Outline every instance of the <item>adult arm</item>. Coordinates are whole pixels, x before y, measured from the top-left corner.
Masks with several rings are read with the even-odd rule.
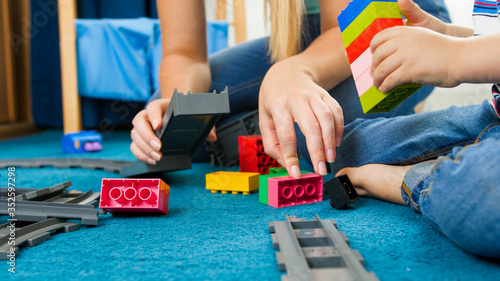
[[[266,153],[279,161],[293,177],[300,178],[300,170],[297,156],[294,123],[298,124],[304,134],[315,172],[323,175],[327,173],[325,160],[329,162],[335,161],[335,146],[339,146],[343,130],[343,113],[338,103],[331,97],[327,91],[349,77],[351,74],[340,31],[336,18],[347,5],[349,0],[334,1],[328,0],[320,0],[322,34],[311,43],[303,52],[276,63],[267,73],[261,87],[259,99],[259,121]]]
[[[132,143],[130,149],[137,158],[150,164],[155,164],[162,156],[160,150],[162,144],[153,131],[160,129],[163,114],[168,106],[170,99],[175,88],[182,92],[207,92],[210,85],[210,69],[208,63],[206,44],[206,24],[204,4],[204,0],[157,0],[157,6],[162,36],[162,44],[163,52],[159,75],[160,87],[162,98],[151,102],[146,109],[138,113],[133,121],[134,128],[131,132]],[[210,137],[215,139],[215,134]]]

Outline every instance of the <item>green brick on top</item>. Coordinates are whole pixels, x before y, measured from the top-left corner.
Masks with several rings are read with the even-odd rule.
[[[362,95],[361,94],[360,99],[364,114],[365,113],[380,113],[389,112],[406,99],[422,87],[422,84],[406,83],[395,88],[387,93],[383,93],[374,86],[372,87]]]
[[[372,2],[360,13],[358,17],[356,17],[352,23],[343,30],[341,34],[346,48],[374,21],[378,18],[402,18],[397,2]]]

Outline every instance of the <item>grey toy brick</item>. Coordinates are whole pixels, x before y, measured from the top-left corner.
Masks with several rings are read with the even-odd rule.
[[[186,95],[179,93],[175,90],[162,121],[162,128],[156,133],[162,144],[161,151],[164,157],[154,165],[149,165],[139,160],[130,166],[123,168],[120,175],[128,177],[145,176],[147,175],[191,168],[191,157],[194,152],[205,140],[211,130],[214,126],[221,114],[226,114],[230,112],[229,107],[229,98],[227,89],[218,94],[214,91],[213,93],[193,94],[188,92]]]
[[[239,160],[238,137],[245,135],[260,135],[258,110],[256,110],[216,127],[217,141],[213,143],[207,141],[207,151],[211,152],[211,165],[214,166],[229,167],[238,165]]]

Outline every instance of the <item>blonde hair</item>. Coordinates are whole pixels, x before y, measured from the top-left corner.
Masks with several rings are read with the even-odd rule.
[[[274,63],[294,55],[300,52],[302,35],[304,14],[305,7],[304,0],[265,0],[265,13],[267,19],[268,11],[268,3],[270,10],[271,32],[268,51],[270,58]]]

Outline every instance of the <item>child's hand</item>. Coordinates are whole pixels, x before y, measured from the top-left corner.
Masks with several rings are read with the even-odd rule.
[[[371,42],[371,48],[373,55],[373,59],[371,71],[374,81],[374,85],[379,88],[381,92],[386,92],[399,85],[407,82],[420,83],[444,87],[452,87],[460,84],[455,77],[453,70],[458,68],[454,65],[460,56],[461,39],[440,34],[425,28],[402,26],[398,26],[381,31],[375,36]]]
[[[404,23],[408,26],[424,27],[435,31],[439,33],[446,34],[447,30],[447,24],[435,17],[421,9],[418,5],[411,0],[398,0],[398,5],[401,12],[406,19]]]

